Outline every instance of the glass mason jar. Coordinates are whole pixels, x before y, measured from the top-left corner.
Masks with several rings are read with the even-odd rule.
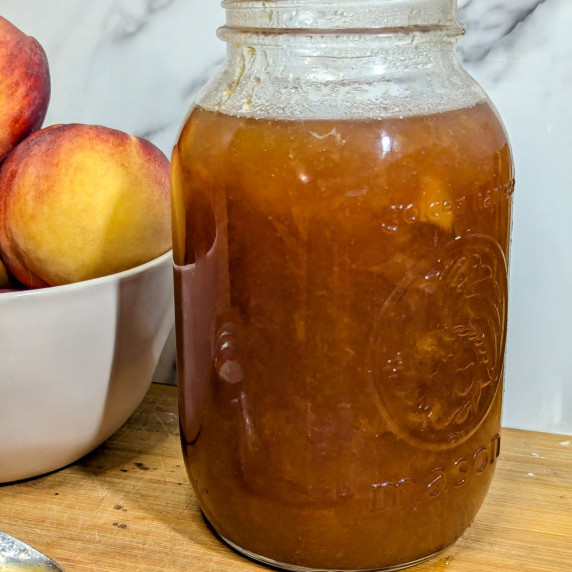
[[[472,522],[489,486],[500,448],[500,420],[507,309],[507,269],[514,168],[505,130],[485,94],[458,62],[454,46],[459,35],[455,0],[225,0],[227,23],[218,33],[229,44],[225,67],[201,92],[184,125],[172,157],[173,220],[181,438],[187,471],[205,516],[226,543],[256,559],[288,569],[352,570],[395,569],[422,561],[455,541]]]

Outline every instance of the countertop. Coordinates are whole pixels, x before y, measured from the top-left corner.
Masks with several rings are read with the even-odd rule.
[[[186,476],[179,447],[176,387],[154,383],[142,404],[126,424],[102,446],[71,466],[43,477],[0,487],[0,529],[20,538],[53,558],[68,572],[182,571],[189,570],[196,572],[266,570],[264,566],[249,561],[230,550],[215,537],[203,519]],[[410,569],[416,572],[444,571],[453,572],[570,572],[572,568],[572,437],[504,429],[502,437],[502,450],[491,490],[474,523],[457,543],[429,562]]]

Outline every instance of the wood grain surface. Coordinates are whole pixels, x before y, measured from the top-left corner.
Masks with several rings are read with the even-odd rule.
[[[22,539],[55,559],[67,572],[184,571],[191,570],[195,572],[267,570],[234,553],[216,538],[203,519],[186,476],[179,447],[176,387],[153,384],[143,403],[123,428],[98,449],[73,465],[49,475],[23,482],[0,486],[0,529]],[[504,429],[502,452],[491,490],[474,523],[457,543],[429,562],[410,569],[416,572],[572,572],[572,437]]]

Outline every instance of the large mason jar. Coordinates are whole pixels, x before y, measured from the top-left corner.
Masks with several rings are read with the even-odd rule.
[[[507,135],[487,96],[459,64],[454,47],[462,30],[456,22],[456,0],[225,0],[227,24],[218,31],[229,47],[224,69],[203,89],[184,124],[172,158],[173,220],[181,439],[188,474],[203,512],[215,531],[230,545],[255,559],[287,569],[351,570],[396,569],[422,561],[455,541],[472,522],[488,489],[500,448],[500,420],[507,309],[507,268],[514,173]]]

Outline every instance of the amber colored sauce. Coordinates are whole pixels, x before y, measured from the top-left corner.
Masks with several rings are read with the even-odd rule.
[[[423,559],[455,541],[472,521],[489,486],[498,454],[507,295],[506,269],[514,172],[504,131],[488,104],[434,115],[377,120],[281,121],[232,117],[196,108],[189,117],[173,154],[173,209],[181,431],[186,468],[204,514],[223,538],[251,553],[286,565],[347,570],[383,568]]]

